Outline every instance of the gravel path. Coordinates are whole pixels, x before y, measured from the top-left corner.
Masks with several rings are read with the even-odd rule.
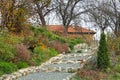
[[[27,76],[22,77],[19,79],[17,80],[64,80],[62,79],[66,78],[66,76],[70,76],[72,74],[70,73],[55,72],[39,72],[37,73],[31,74]]]
[[[78,53],[80,54],[76,53],[78,54],[74,53],[70,53],[72,54],[67,54],[60,58],[59,57],[51,61],[51,63],[43,65],[44,66],[40,67],[45,69],[45,71],[38,71],[40,72],[30,74],[26,76],[21,77],[17,80],[69,80],[69,78],[66,78],[74,74],[75,71],[73,70],[76,70],[81,67],[82,67],[84,63],[87,59],[91,57],[90,53]],[[52,70],[54,71],[49,71]]]

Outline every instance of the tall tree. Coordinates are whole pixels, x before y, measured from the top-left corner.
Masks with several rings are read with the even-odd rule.
[[[100,29],[104,29],[108,27],[110,27],[113,31],[117,37],[120,36],[120,5],[119,7],[120,1],[118,0],[112,0],[100,1],[88,0],[86,1],[90,1],[87,3],[90,3],[88,7],[85,8],[91,7],[92,8],[89,12],[88,10],[88,16],[90,17],[91,21],[93,21]]]
[[[118,0],[110,0],[110,2],[108,2],[108,5],[105,5],[109,8],[103,11],[108,15],[110,19],[109,18],[110,22],[111,23],[109,23],[111,28],[116,36],[117,37],[119,37],[120,35],[120,5],[119,7],[120,1]]]
[[[28,5],[28,1],[24,0],[0,0],[0,8],[1,16],[2,20],[1,18],[2,22],[1,20],[1,26],[4,27],[8,28],[9,31],[17,32],[21,32],[21,31],[23,28],[25,21],[26,23],[27,18],[26,18]]]
[[[68,28],[72,21],[73,20],[85,12],[82,8],[82,0],[55,0],[55,4],[57,5],[56,11],[58,16],[62,22],[62,23],[65,28],[65,32],[68,32]]]
[[[89,12],[88,10],[87,14],[89,18],[89,21],[93,23],[94,25],[100,29],[103,34],[105,30],[108,26],[109,28],[109,17],[106,13],[105,15],[105,12],[101,11],[107,9],[106,7],[106,3],[103,1],[104,2],[98,1],[94,1],[87,5],[87,8],[89,8]]]
[[[45,17],[53,10],[55,9],[52,7],[51,6],[51,0],[33,0],[34,7],[34,11],[35,15],[34,13],[35,17],[37,14],[39,17],[39,22],[40,20],[39,24],[40,22],[42,26],[46,26],[46,22]]]

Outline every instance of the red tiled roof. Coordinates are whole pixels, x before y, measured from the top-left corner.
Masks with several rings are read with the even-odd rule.
[[[61,25],[49,25],[48,24],[47,29],[51,31],[55,32],[59,31],[57,32],[64,32],[65,28]]]
[[[69,26],[68,31],[68,33],[77,33],[75,32],[82,33],[91,33],[95,34],[96,33],[92,30],[89,30],[85,28],[81,27],[79,27]],[[48,24],[47,29],[53,32],[64,32],[65,30],[65,28],[61,25],[49,25]]]

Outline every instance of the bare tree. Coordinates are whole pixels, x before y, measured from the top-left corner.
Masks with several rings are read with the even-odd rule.
[[[117,37],[119,37],[120,35],[120,7],[119,3],[120,5],[120,1],[116,0],[111,0],[108,4],[109,9],[103,11],[106,12],[107,16],[108,15],[110,19],[110,23],[109,23],[111,28],[116,36]]]
[[[100,29],[103,34],[105,30],[108,26],[109,28],[109,21],[110,23],[109,19],[110,19],[108,15],[104,13],[106,12],[103,12],[103,9],[105,11],[106,8],[107,10],[106,3],[107,2],[101,1],[103,2],[99,1],[92,1],[92,3],[88,5],[87,4],[87,8],[91,9],[87,12],[87,16],[88,15],[90,21],[93,22],[96,27],[100,28]]]
[[[110,27],[112,29],[116,36],[120,36],[120,5],[119,7],[120,1],[118,0],[113,0],[99,1],[95,1],[91,0],[92,3],[90,3],[92,4],[88,6],[93,8],[89,11],[88,10],[89,19],[95,23],[95,25],[96,23],[98,27],[103,30],[108,27]]]
[[[54,11],[54,8],[51,3],[51,0],[33,0],[33,3],[36,5],[33,6],[34,10],[34,16],[37,16],[38,14],[39,19],[38,17],[38,22],[41,23],[42,26],[46,26],[46,22],[45,18],[53,9]]]
[[[57,4],[57,7],[56,12],[59,18],[62,22],[62,23],[65,28],[65,32],[67,33],[68,32],[68,28],[72,21],[72,20],[76,20],[74,19],[76,18],[85,12],[86,12],[86,9],[85,11],[82,9],[82,5],[83,1],[81,0],[55,0],[55,4]]]

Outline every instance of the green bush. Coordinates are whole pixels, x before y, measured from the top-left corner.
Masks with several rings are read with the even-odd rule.
[[[34,31],[35,30],[35,26],[30,26],[30,30]]]
[[[34,47],[38,45],[38,41],[39,41],[38,37],[30,36],[26,36],[28,37],[25,37],[23,42],[25,46],[26,45],[32,52],[34,48]]]
[[[73,50],[75,45],[81,43],[83,43],[83,40],[79,38],[75,38],[77,39],[69,39],[68,44],[69,42],[69,48],[70,46],[71,50]]]
[[[34,55],[33,60],[36,64],[37,65],[42,64],[40,63],[46,61],[46,60],[48,57],[48,52],[46,50],[42,50],[40,46],[36,46],[38,47],[35,47],[33,51]]]
[[[75,76],[70,79],[71,80],[86,80],[88,79],[84,79],[78,76]]]
[[[120,55],[117,55],[117,60],[120,64]]]
[[[119,72],[120,74],[120,64],[116,64],[114,67],[115,72]]]
[[[49,48],[49,53],[51,58],[52,57],[58,55],[58,52],[54,49],[53,48]]]
[[[103,69],[103,70],[107,69],[110,65],[110,60],[109,56],[110,58],[109,54],[106,40],[106,37],[104,33],[102,33],[101,36],[100,42],[99,45],[100,43],[99,48],[97,54],[97,66],[99,69]]]
[[[12,45],[0,42],[0,59],[4,61],[8,61],[14,58],[16,52],[13,46]]]
[[[69,43],[69,46],[72,51],[74,48],[74,44],[73,43]]]
[[[42,58],[42,54],[43,54],[40,48],[41,47],[35,47],[33,51],[34,55],[33,53],[34,57],[33,58],[33,63],[34,61],[36,65],[39,65],[42,61],[41,62]]]
[[[39,28],[31,27],[31,29],[34,33],[36,37],[37,36],[42,33],[43,34],[46,36],[52,37],[51,36],[51,32],[47,31],[47,29],[42,27],[43,28]]]
[[[107,80],[120,80],[120,73],[115,73],[111,75],[109,75]]]
[[[35,65],[40,65],[41,63],[42,62],[43,62],[51,58],[52,57],[57,55],[59,53],[55,51],[56,50],[51,48],[47,48],[44,50],[40,47],[42,46],[38,46],[36,47],[35,47],[33,51],[34,52],[33,56],[34,54],[33,61],[37,64]]]
[[[23,37],[18,36],[11,34],[6,34],[8,33],[2,35],[1,33],[0,38],[0,40],[1,42],[14,45],[15,44],[22,43],[23,41]]]
[[[0,71],[0,76],[1,76],[5,73],[3,71]]]
[[[66,39],[55,34],[54,34],[46,29],[47,28],[38,28],[33,27],[32,26],[31,31],[32,29],[36,36],[40,35],[44,35],[45,36],[50,40],[58,40],[64,43],[66,42]]]
[[[56,35],[52,33],[51,41],[52,40],[57,40],[61,42],[62,43],[66,43],[67,42],[66,38],[65,38],[61,36]]]
[[[27,62],[21,61],[17,63],[17,65],[18,69],[25,68],[27,68],[29,66]]]
[[[0,62],[0,72],[8,74],[13,72],[17,70],[18,69],[16,65],[12,63],[4,62]]]

